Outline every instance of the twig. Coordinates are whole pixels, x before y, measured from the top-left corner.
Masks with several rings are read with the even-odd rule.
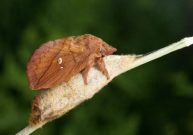
[[[134,68],[144,64],[153,60],[161,57],[177,50],[181,49],[185,47],[188,47],[193,44],[193,37],[189,37],[185,38],[179,41],[168,46],[153,52],[149,54],[142,57],[136,61],[132,64],[132,68]]]
[[[28,135],[32,133],[43,125],[39,124],[38,124],[36,125],[30,126],[30,125],[26,127],[16,134],[17,135]]]
[[[32,105],[32,111],[29,125],[15,135],[28,135],[46,123],[55,119],[61,116],[84,101],[91,98],[114,78],[122,73],[148,62],[163,56],[167,54],[183,48],[189,46],[193,44],[193,37],[188,37],[190,38],[185,38],[176,43],[170,45],[147,55],[113,55],[105,57],[105,64],[110,76],[110,78],[108,81],[102,73],[95,68],[91,69],[88,76],[88,85],[84,85],[84,83],[81,74],[74,76],[69,82],[61,84],[60,86],[47,90],[42,90],[34,99]]]

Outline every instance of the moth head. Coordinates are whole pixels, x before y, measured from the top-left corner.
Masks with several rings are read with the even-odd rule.
[[[100,49],[100,54],[101,52],[102,56],[110,55],[117,51],[117,49],[111,46],[106,43],[103,43]]]

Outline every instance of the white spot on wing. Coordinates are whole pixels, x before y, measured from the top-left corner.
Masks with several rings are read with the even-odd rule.
[[[59,58],[58,59],[58,64],[62,64],[62,60],[63,61],[61,57]]]

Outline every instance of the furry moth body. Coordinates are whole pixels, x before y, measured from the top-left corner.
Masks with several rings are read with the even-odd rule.
[[[93,65],[97,65],[99,69],[108,79],[109,76],[104,63],[103,58],[105,56],[112,54],[117,50],[109,45],[101,39],[95,36],[87,34],[80,36],[73,36],[55,40],[56,41],[50,41],[44,44],[38,49],[34,53],[30,59],[27,65],[27,76],[29,84],[32,89],[46,89],[54,87],[62,83],[63,82],[67,82],[73,76],[81,72],[84,80],[84,83],[87,84],[87,78],[88,72]]]

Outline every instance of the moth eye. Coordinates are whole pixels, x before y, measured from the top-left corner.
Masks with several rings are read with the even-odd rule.
[[[61,57],[59,58],[58,59],[58,64],[62,64],[63,61]]]
[[[100,48],[100,50],[99,50],[102,56],[106,56],[105,55],[104,49]]]

